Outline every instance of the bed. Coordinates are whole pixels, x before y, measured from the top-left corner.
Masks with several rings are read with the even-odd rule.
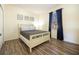
[[[20,26],[20,39],[29,47],[30,51],[31,52],[32,52],[32,48],[47,41],[50,41],[50,32],[46,31],[38,30],[37,31],[33,25],[21,24],[20,24],[19,28]]]

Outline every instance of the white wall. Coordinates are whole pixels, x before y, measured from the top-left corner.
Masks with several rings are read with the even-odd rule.
[[[19,34],[18,23],[28,23],[29,24],[34,23],[32,21],[24,20],[17,20],[17,14],[20,14],[30,16],[34,16],[36,19],[37,21],[38,19],[37,15],[27,10],[17,7],[13,5],[10,5],[6,4],[8,5],[3,5],[4,13],[4,40],[6,41],[7,40],[18,39],[19,38]]]
[[[42,13],[44,14],[40,14],[39,17],[39,25],[40,23],[39,28],[41,30],[48,31],[49,29],[49,14],[47,13]]]
[[[78,27],[79,23],[79,5],[58,5],[60,6],[56,6],[56,7],[51,9],[51,11],[54,11],[58,9],[63,8],[62,13],[62,17],[63,25],[64,37],[64,41],[67,41],[73,43],[79,44],[79,25]]]

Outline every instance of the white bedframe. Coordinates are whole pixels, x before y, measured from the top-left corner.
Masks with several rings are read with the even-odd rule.
[[[20,39],[30,48],[30,52],[32,52],[32,48],[42,43],[50,40],[50,32],[44,32],[46,33],[42,33],[31,35],[29,40],[25,38],[25,37],[20,34]],[[20,29],[22,26],[22,30],[24,25],[25,28],[25,26],[32,27],[32,25],[30,25],[20,24]],[[32,39],[33,35],[34,36],[40,35],[38,34],[42,35],[42,37]],[[48,35],[43,36],[43,35],[47,33]],[[24,28],[24,30],[28,30],[26,29]],[[34,29],[34,28],[33,27],[33,29]]]

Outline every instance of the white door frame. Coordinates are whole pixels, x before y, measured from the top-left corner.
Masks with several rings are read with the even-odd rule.
[[[2,16],[3,22],[3,26],[2,30],[3,28],[3,34],[2,32],[3,37],[3,41],[2,44],[4,43],[4,12],[1,4],[0,3],[0,7],[2,10]],[[1,47],[0,46],[0,48],[1,48]]]

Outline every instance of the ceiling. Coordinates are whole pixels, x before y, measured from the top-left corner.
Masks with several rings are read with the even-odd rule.
[[[47,13],[54,7],[58,5],[56,4],[16,4],[17,7],[23,8],[31,11],[38,14],[41,13]]]

